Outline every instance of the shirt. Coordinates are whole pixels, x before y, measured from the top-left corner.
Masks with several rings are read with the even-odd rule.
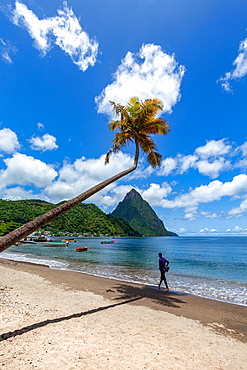
[[[159,260],[159,267],[160,271],[167,271],[166,266],[168,265],[169,261],[163,257],[160,257]]]

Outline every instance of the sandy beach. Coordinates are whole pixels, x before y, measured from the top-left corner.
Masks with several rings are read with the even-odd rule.
[[[177,292],[165,292],[149,287],[67,271],[53,270],[44,266],[16,262],[0,259],[1,280],[0,284],[1,308],[0,365],[8,370],[17,369],[121,369],[206,369],[247,369],[247,307],[210,300]]]

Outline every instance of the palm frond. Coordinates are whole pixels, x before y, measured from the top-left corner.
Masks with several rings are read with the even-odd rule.
[[[147,119],[151,120],[154,119],[159,112],[162,111],[163,107],[163,103],[158,99],[148,99],[141,103],[141,111],[140,115],[142,118],[143,119]]]
[[[139,147],[147,156],[148,161],[152,167],[160,166],[162,156],[157,151],[156,145],[150,136],[154,134],[160,134],[165,135],[169,133],[170,127],[168,123],[163,119],[156,117],[163,109],[163,104],[161,100],[157,99],[147,99],[144,101],[140,101],[139,98],[134,96],[127,102],[126,106],[121,105],[111,101],[114,112],[119,119],[117,120],[111,120],[108,124],[112,131],[118,130],[118,132],[114,134],[114,138],[112,141],[113,146],[106,155],[106,163],[108,163],[110,155],[118,151],[123,147],[125,147],[128,142],[136,142],[137,161],[139,154]]]
[[[170,130],[170,126],[169,125],[165,120],[159,118],[150,122],[146,122],[146,124],[144,124],[144,130],[146,133],[153,134],[160,134],[164,135],[168,134]]]
[[[108,164],[109,162],[110,156],[112,153],[112,149],[111,149],[106,153],[105,160],[105,164]]]
[[[139,135],[137,139],[137,143],[139,144],[143,152],[147,154],[156,149],[156,145],[152,139],[147,135]]]
[[[113,121],[109,121],[108,124],[110,130],[113,131],[114,131],[119,128],[119,126],[121,122],[122,121],[115,120],[111,120]]]
[[[147,160],[150,165],[154,168],[156,167],[160,167],[161,165],[161,161],[162,155],[154,151],[151,151],[147,156]]]

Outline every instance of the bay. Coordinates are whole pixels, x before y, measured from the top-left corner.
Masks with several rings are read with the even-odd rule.
[[[185,237],[153,237],[131,238],[116,238],[114,243],[101,244],[101,238],[76,238],[76,243],[71,242],[68,246],[43,246],[40,242],[34,245],[28,244],[13,246],[2,253],[0,257],[16,260],[48,265],[52,268],[63,269],[81,272],[98,276],[107,277],[124,281],[135,282],[157,287],[159,281],[158,258],[158,253],[162,252],[164,257],[170,261],[170,271],[166,276],[171,290],[193,294],[204,297],[243,305],[247,305],[247,237],[229,236],[199,236]],[[80,253],[76,252],[76,247],[87,246],[89,250]],[[60,237],[52,239],[60,242]]]

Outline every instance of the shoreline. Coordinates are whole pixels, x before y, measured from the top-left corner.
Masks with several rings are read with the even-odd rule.
[[[169,273],[168,280],[169,285],[172,291],[176,291],[181,294],[189,294],[198,297],[241,306],[247,307],[246,285],[244,281],[240,282],[226,279],[206,276],[182,275]],[[10,254],[0,258],[16,262],[20,262],[46,266],[52,269],[76,272],[92,276],[125,282],[127,284],[131,284],[131,283],[155,287],[159,278],[158,273],[156,278],[144,275],[140,275],[138,279],[134,276],[129,275],[127,270],[127,275],[119,273],[119,270],[115,271],[113,270],[110,274],[103,269],[98,272],[98,267],[88,268],[86,265],[86,272],[72,265],[68,268],[69,262],[56,261],[56,258],[46,259],[33,257],[33,258],[16,259]]]
[[[187,293],[170,290],[166,292],[155,287],[108,278],[91,275],[85,273],[66,270],[55,269],[45,265],[21,261],[22,262],[0,258],[0,265],[14,270],[36,275],[48,281],[52,284],[64,287],[69,290],[89,292],[99,295],[110,301],[119,302],[129,301],[128,304],[133,305],[147,307],[154,310],[167,312],[176,316],[199,321],[203,325],[211,328],[216,332],[232,337],[244,343],[247,343],[247,307],[242,305],[220,301]]]

